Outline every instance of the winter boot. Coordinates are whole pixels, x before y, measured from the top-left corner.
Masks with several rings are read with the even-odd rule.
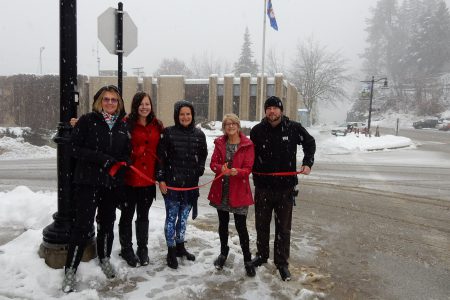
[[[185,248],[184,244],[186,244],[183,242],[181,243],[177,243],[176,246],[176,255],[177,257],[181,257],[185,256],[187,260],[194,261],[195,261],[195,256],[187,251]]]
[[[62,285],[62,291],[65,293],[69,293],[75,291],[76,277],[75,275],[76,271],[74,268],[65,268],[65,273]]]
[[[101,269],[107,278],[110,279],[115,278],[116,273],[114,268],[110,261],[110,257],[106,257],[102,259],[100,259],[100,265]]]
[[[125,225],[119,224],[119,238],[121,246],[121,251],[119,254],[127,263],[128,265],[132,267],[136,267],[138,262],[138,258],[136,256],[132,247],[132,229],[131,225]]]
[[[149,264],[148,248],[147,249],[148,239],[148,230],[149,222],[147,221],[141,222],[143,221],[137,222],[136,220],[136,235],[138,247],[137,250],[137,255],[139,259],[141,266],[144,266]]]
[[[221,252],[214,262],[214,265],[217,270],[222,270],[225,263],[226,262],[229,251],[229,247],[227,246],[225,247],[221,247]]]
[[[247,276],[250,277],[254,277],[256,274],[255,270],[255,266],[253,265],[252,261],[247,261],[245,262],[244,263],[244,264]]]
[[[146,247],[138,247],[137,251],[136,253],[139,260],[141,266],[145,266],[149,264],[148,248]]]
[[[171,268],[173,269],[177,269],[178,267],[178,263],[176,253],[176,247],[174,246],[170,247],[168,247],[167,261],[167,265]]]
[[[120,253],[119,254],[127,263],[130,267],[136,267],[138,263],[138,258],[134,252],[133,248],[129,247],[131,248],[122,248]]]

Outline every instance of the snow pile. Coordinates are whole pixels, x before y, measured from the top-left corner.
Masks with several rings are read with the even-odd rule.
[[[411,139],[404,137],[388,135],[377,137],[372,136],[372,137],[365,136],[361,134],[358,135],[351,133],[344,136],[339,136],[337,137],[333,136],[321,141],[319,151],[324,154],[344,154],[359,151],[368,151],[392,149],[410,147],[414,147]]]
[[[2,208],[0,211],[0,227],[5,227],[22,228],[26,229],[30,228],[39,229],[49,224],[49,220],[51,219],[51,215],[56,209],[56,192],[39,192],[35,193],[25,186],[19,186],[9,192],[0,192],[0,201]]]
[[[24,141],[21,137],[17,138],[5,137],[0,138],[0,160],[14,160],[18,159],[41,158],[56,158],[56,149],[48,146],[36,146]]]
[[[31,128],[27,127],[0,127],[0,135],[13,135],[17,137],[22,137],[27,131],[27,133],[31,131]]]
[[[116,221],[112,260],[118,272],[117,278],[108,281],[103,274],[96,259],[80,264],[77,274],[78,280],[77,284],[79,291],[66,295],[60,290],[64,271],[50,268],[38,255],[39,246],[42,242],[42,229],[53,221],[52,214],[56,211],[57,193],[35,193],[23,186],[6,193],[0,193],[0,201],[2,208],[0,215],[0,228],[13,225],[27,229],[24,233],[8,243],[0,247],[0,264],[2,268],[0,275],[0,299],[174,299],[272,299],[276,298],[293,299],[320,299],[326,296],[322,293],[318,293],[303,288],[302,282],[305,276],[299,269],[292,265],[293,280],[288,283],[282,282],[272,261],[257,269],[256,277],[250,278],[246,276],[238,236],[232,225],[229,242],[230,252],[223,271],[217,271],[212,264],[220,250],[220,242],[217,230],[218,219],[215,209],[203,204],[196,220],[189,220],[187,231],[188,248],[197,256],[195,262],[179,259],[180,266],[176,271],[166,267],[166,257],[167,249],[164,236],[165,207],[162,200],[158,199],[152,205],[149,216],[149,247],[150,265],[131,269],[119,256],[120,247]],[[249,222],[251,248],[254,254],[255,234],[251,232],[255,225]],[[304,235],[297,239],[307,249],[310,242]],[[121,211],[117,210],[117,221]]]

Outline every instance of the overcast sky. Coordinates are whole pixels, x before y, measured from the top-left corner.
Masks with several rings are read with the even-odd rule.
[[[136,67],[143,67],[146,74],[153,74],[162,59],[176,57],[189,63],[193,55],[200,55],[205,52],[232,64],[237,60],[243,40],[244,29],[248,26],[254,46],[255,57],[260,63],[261,59],[263,8],[264,0],[166,0],[162,1],[146,0],[124,0],[124,7],[138,28],[138,47],[124,61],[124,70],[130,72]],[[284,53],[287,63],[299,41],[313,35],[317,41],[326,46],[332,51],[339,50],[349,61],[352,69],[357,70],[360,64],[359,55],[365,47],[365,20],[369,15],[369,8],[375,5],[376,0],[272,0],[279,28],[278,33],[268,26],[266,37],[266,49],[276,47],[278,53]],[[43,73],[58,73],[59,40],[59,0],[43,0],[35,1],[15,0],[2,2],[2,17],[0,31],[1,48],[0,53],[0,74],[39,73],[39,56],[41,47],[45,47],[42,56]],[[117,57],[108,53],[97,37],[97,17],[109,7],[117,7],[117,1],[99,0],[78,0],[77,4],[78,38],[78,73],[92,75],[97,75],[97,47],[102,69],[115,69],[117,65]]]
[[[255,57],[260,65],[261,59],[264,0],[166,0],[162,1],[148,0],[124,0],[124,9],[131,17],[138,29],[138,47],[124,59],[124,71],[133,74],[133,68],[142,67],[147,76],[153,73],[164,58],[179,58],[189,64],[193,55],[200,56],[205,53],[223,61],[232,66],[239,56],[245,27],[249,28]],[[356,84],[373,74],[360,74],[361,60],[359,55],[364,52],[366,35],[366,19],[371,15],[370,11],[376,4],[377,0],[273,0],[273,6],[280,31],[275,31],[267,24],[266,43],[266,51],[275,47],[278,54],[284,54],[286,65],[290,62],[299,42],[311,36],[330,51],[340,51],[343,57],[347,59],[350,74],[354,76]],[[6,75],[22,73],[40,73],[40,47],[46,47],[42,52],[42,68],[44,74],[59,74],[59,0],[15,0],[2,2],[2,18],[0,22],[0,75]],[[97,17],[110,7],[116,8],[118,1],[104,0],[78,0],[77,5],[78,39],[78,74],[97,75],[98,68],[97,57],[100,57],[100,69],[117,69],[117,56],[110,54],[97,38]],[[342,107],[342,113],[338,119],[344,119],[346,108]],[[334,107],[330,112],[335,115]],[[446,0],[448,6],[450,0]]]

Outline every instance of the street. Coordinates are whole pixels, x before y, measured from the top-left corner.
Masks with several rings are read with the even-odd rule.
[[[441,165],[426,165],[415,159],[408,159],[412,152],[414,158],[432,156],[448,162],[450,158],[450,135],[444,132],[420,130],[401,130],[405,136],[410,135],[413,140],[419,144],[416,149],[362,153],[352,156],[352,160],[317,160],[310,176],[300,176],[300,190],[293,216],[290,268],[294,279],[309,274],[303,281],[304,288],[325,293],[327,299],[450,299],[450,168],[448,163]],[[56,190],[56,160],[40,160],[2,161],[0,165],[0,191],[10,190],[17,185],[25,185],[34,190]],[[205,230],[217,231],[217,216],[215,210],[210,207],[206,198],[208,187],[201,189],[200,217],[191,224]],[[251,208],[248,218],[252,253],[256,252],[256,234],[254,230],[254,212]],[[3,227],[0,244],[21,233],[20,231],[11,232]],[[201,179],[202,184],[212,179],[212,174],[209,170]]]

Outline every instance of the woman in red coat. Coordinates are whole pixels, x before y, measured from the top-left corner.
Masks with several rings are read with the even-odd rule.
[[[149,210],[156,196],[155,179],[156,151],[163,128],[162,124],[155,116],[150,95],[144,92],[137,92],[132,99],[131,112],[127,119],[130,128],[131,136],[132,151],[131,155],[132,165],[154,181],[150,182],[132,170],[128,171],[125,178],[126,190],[126,196],[122,201],[120,205],[121,209],[121,215],[119,223],[119,236],[121,247],[120,255],[131,267],[136,267],[139,262],[141,266],[148,265],[149,261],[147,244],[148,242]],[[135,255],[132,245],[132,222],[135,211],[137,215],[135,226],[136,232],[137,250]]]
[[[229,213],[234,213],[235,226],[239,235],[240,243],[244,258],[244,263],[247,275],[251,277],[255,276],[255,271],[254,267],[251,263],[251,255],[249,247],[249,237],[246,224],[246,220],[249,206],[253,204],[253,199],[249,182],[249,175],[251,172],[254,160],[254,146],[251,140],[241,133],[240,120],[235,114],[226,114],[223,119],[222,126],[225,135],[219,137],[214,141],[215,146],[210,165],[213,172],[218,176],[223,172],[230,172],[223,176],[221,180],[215,180],[212,185],[208,197],[211,205],[217,208],[219,220],[219,233],[221,245],[221,250],[220,254],[214,262],[216,269],[221,270],[225,263],[229,251],[228,240]]]

